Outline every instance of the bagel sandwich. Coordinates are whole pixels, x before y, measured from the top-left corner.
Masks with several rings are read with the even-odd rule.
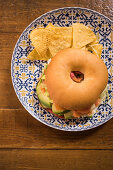
[[[74,118],[85,117],[83,116],[91,117],[95,112],[96,106],[97,108],[106,97],[107,93],[108,71],[103,61],[98,57],[90,52],[86,51],[88,50],[78,49],[69,48],[60,51],[52,58],[49,64],[47,64],[43,71],[43,72],[39,81],[36,88],[36,92],[41,106],[42,107],[51,113],[60,118],[70,119]]]

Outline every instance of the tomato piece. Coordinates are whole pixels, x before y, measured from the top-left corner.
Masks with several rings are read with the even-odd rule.
[[[42,93],[45,93],[46,92],[45,88],[41,88]]]
[[[78,118],[80,117],[80,115],[77,111],[73,111],[73,117]]]
[[[51,113],[54,114],[56,117],[63,118],[65,117],[57,114]]]
[[[52,109],[50,109],[46,108],[47,111],[51,113],[52,113]]]
[[[98,98],[95,103],[95,106],[98,107],[100,105],[101,101],[101,100],[102,99]]]
[[[90,113],[92,111],[89,109],[86,109],[82,110],[77,110],[77,113],[81,115],[85,115]]]

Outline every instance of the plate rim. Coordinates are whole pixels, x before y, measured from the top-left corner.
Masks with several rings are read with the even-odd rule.
[[[41,15],[35,19],[27,26],[26,27],[20,35],[14,46],[12,55],[11,60],[11,79],[13,86],[13,88],[19,101],[27,112],[37,120],[45,125],[50,127],[54,129],[68,132],[77,132],[91,130],[102,125],[108,121],[112,118],[113,118],[113,116],[112,114],[109,118],[108,116],[108,119],[103,119],[105,120],[98,123],[100,124],[96,124],[95,126],[95,124],[91,127],[87,127],[87,129],[70,129],[72,128],[68,129],[65,129],[61,127],[57,126],[54,126],[43,121],[37,117],[33,114],[34,112],[27,109],[27,106],[26,108],[21,100],[20,100],[18,95],[14,86],[13,75],[13,59],[16,47],[19,42],[19,41],[22,36],[33,23],[37,21],[35,20],[41,19],[41,17],[43,17],[48,14],[56,11],[68,9],[80,9],[95,13],[102,17],[103,17],[108,20],[113,24],[113,21],[103,14],[101,14],[101,13],[94,10],[88,8],[78,7],[64,7],[60,8],[54,9],[45,13]]]

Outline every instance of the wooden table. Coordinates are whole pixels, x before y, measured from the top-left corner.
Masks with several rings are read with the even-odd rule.
[[[36,18],[44,13],[57,8],[71,6],[76,7],[78,6],[93,9],[107,16],[111,19],[113,19],[113,0],[71,0],[56,0],[56,2],[53,0],[19,0],[21,1],[15,0],[0,0],[0,170],[19,169],[32,169],[65,170],[77,170],[81,169],[94,170],[98,169],[101,170],[109,170],[113,169],[113,118],[105,124],[95,129],[83,132],[65,132],[53,129],[44,125],[32,117],[23,107],[18,100],[13,88],[11,80],[10,66],[11,62],[11,58],[14,46],[17,40],[22,32],[26,27],[29,24]]]

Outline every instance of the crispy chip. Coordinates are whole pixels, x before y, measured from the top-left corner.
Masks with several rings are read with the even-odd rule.
[[[55,56],[57,52],[58,52],[63,49],[71,47],[72,43],[72,27],[54,27],[53,31],[53,35],[51,36],[51,40],[49,46],[50,51],[53,57],[54,56]]]
[[[42,28],[43,29],[39,28],[41,29],[34,29],[30,34],[30,38],[32,42],[32,43],[35,48],[37,52],[40,56],[45,56],[48,48],[48,42],[49,44],[48,35],[48,31],[46,29]]]
[[[28,54],[27,59],[32,60],[49,60],[47,59],[51,58],[51,54],[50,53],[48,49],[45,55],[46,56],[40,56],[37,52],[35,48],[29,53],[29,56]]]
[[[87,45],[90,45],[99,44],[99,41],[97,39],[92,42]]]
[[[88,45],[87,49],[90,51],[94,52],[92,53],[94,54],[101,58],[102,48],[103,46],[100,44],[94,44],[92,45]]]
[[[90,43],[86,46],[87,50],[91,51],[92,53],[93,51],[93,55],[94,54],[101,58],[101,55],[103,46],[100,44],[99,43],[99,42],[100,41],[96,40]]]
[[[52,29],[54,27],[50,22],[47,27],[45,28],[47,29],[41,28],[35,29],[31,32],[30,36],[32,43],[35,48],[28,56],[27,58],[31,60],[47,60],[52,57],[48,48],[50,39],[51,39]]]
[[[30,38],[32,42],[32,43],[35,48],[37,52],[40,56],[46,56],[46,52],[47,52],[50,41],[53,34],[53,29],[54,27],[50,22],[46,28],[42,28],[34,29],[30,34]]]
[[[92,42],[96,40],[97,40],[97,38],[91,29],[84,25],[79,23],[74,23],[73,26],[73,48],[79,48],[83,47]]]
[[[86,48],[86,46],[82,47],[81,49],[85,50],[89,50]]]
[[[80,48],[84,50],[88,50],[93,52],[95,54],[100,57],[101,55],[102,49],[102,45],[100,45],[97,39],[97,38],[91,29],[86,26],[82,25],[84,24],[77,23],[73,24],[73,27],[56,27],[51,23],[50,22],[46,28],[38,28],[33,30],[30,34],[30,38],[34,47],[35,47],[33,51],[29,54],[27,58],[31,60],[47,60],[50,58],[51,58],[57,54],[60,50],[71,47],[74,48]],[[73,29],[73,34],[72,32]]]
[[[72,38],[72,27],[53,27],[54,33],[58,36],[71,36]]]
[[[32,60],[38,60],[36,59],[40,57],[36,50],[34,48],[29,54],[27,57],[27,59]]]
[[[66,49],[64,48],[69,48],[71,45],[71,37],[63,36],[65,37],[61,36],[55,36],[54,34],[53,40],[51,42],[49,46],[50,51],[52,55],[53,56],[54,56],[61,50]]]

